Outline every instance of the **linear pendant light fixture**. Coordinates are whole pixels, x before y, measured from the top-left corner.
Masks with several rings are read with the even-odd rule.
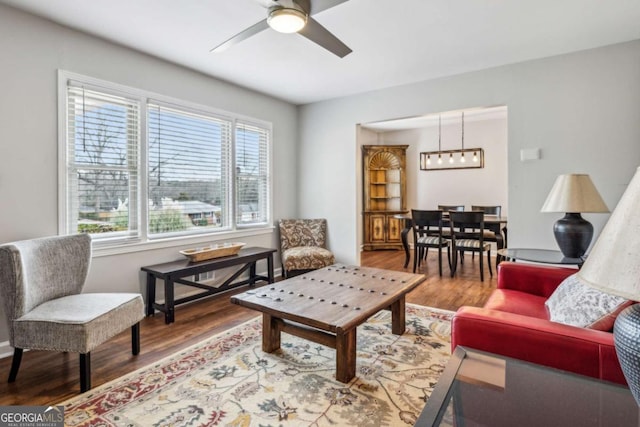
[[[464,149],[464,112],[463,110],[461,124],[462,122],[461,131],[462,138],[461,141],[461,149],[457,150],[441,150],[441,116],[439,116],[439,128],[438,151],[420,152],[420,169],[425,171],[436,170],[462,169],[473,168],[484,168],[484,150],[481,148],[476,148]],[[438,157],[438,162],[431,162],[431,156]],[[443,163],[442,159],[443,155],[448,156],[448,161]],[[469,156],[464,156],[468,153],[471,157],[471,161],[467,161]]]

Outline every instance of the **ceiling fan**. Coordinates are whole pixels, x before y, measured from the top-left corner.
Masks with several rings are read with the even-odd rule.
[[[257,0],[261,5],[269,10],[267,18],[253,25],[213,48],[210,52],[219,52],[270,27],[277,31],[287,33],[297,33],[335,54],[341,58],[349,54],[352,50],[314,19],[310,16],[349,0]]]

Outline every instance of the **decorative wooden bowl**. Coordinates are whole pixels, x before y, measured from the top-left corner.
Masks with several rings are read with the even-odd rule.
[[[225,243],[210,245],[205,247],[188,249],[179,251],[181,254],[189,258],[190,262],[198,262],[221,257],[236,255],[245,244],[241,242],[235,242],[231,243]]]

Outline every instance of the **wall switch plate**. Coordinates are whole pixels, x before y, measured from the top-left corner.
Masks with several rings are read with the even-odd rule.
[[[520,152],[520,160],[522,161],[537,160],[541,158],[540,152],[540,148],[529,148],[527,149],[521,149]]]

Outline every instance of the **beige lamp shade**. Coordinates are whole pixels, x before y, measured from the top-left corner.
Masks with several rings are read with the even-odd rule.
[[[585,174],[567,174],[558,176],[540,212],[560,212],[583,213],[607,213],[609,210],[594,185],[589,176]]]
[[[640,169],[639,167],[629,185],[602,231],[584,264],[578,274],[588,285],[594,288],[635,301],[640,300]]]

